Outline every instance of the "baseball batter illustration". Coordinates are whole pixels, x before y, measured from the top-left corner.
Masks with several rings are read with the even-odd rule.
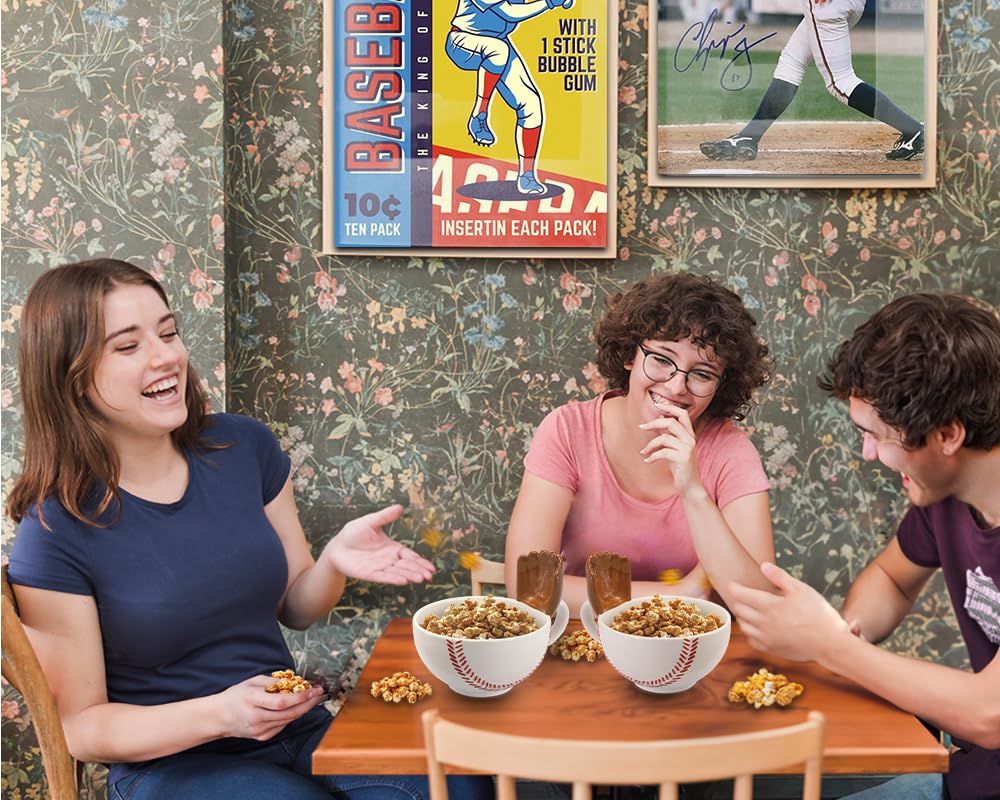
[[[718,141],[707,141],[700,144],[700,151],[711,160],[752,160],[756,158],[760,141],[770,126],[788,107],[795,95],[810,62],[815,63],[830,94],[848,106],[895,129],[900,136],[884,157],[893,161],[910,160],[924,152],[924,129],[922,124],[901,109],[879,89],[861,80],[853,69],[850,29],[860,20],[866,0],[801,0],[803,18],[782,50],[770,84],[753,118],[736,134]]]
[[[575,0],[459,0],[444,50],[459,69],[477,72],[476,100],[468,124],[469,134],[477,145],[488,147],[496,143],[497,139],[489,123],[490,103],[495,92],[500,94],[505,103],[516,112],[515,143],[518,158],[517,191],[526,195],[544,195],[548,189],[537,177],[535,165],[544,123],[544,106],[542,97],[519,53],[509,38],[520,23],[555,8],[571,8]]]

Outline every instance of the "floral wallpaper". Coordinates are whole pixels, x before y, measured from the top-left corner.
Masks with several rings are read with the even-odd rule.
[[[18,305],[33,277],[48,265],[94,253],[127,254],[161,275],[182,316],[186,339],[219,404],[266,420],[291,456],[301,518],[317,550],[348,518],[395,501],[408,505],[392,533],[425,553],[439,568],[433,582],[415,589],[353,584],[326,623],[289,636],[298,667],[322,673],[348,691],[385,622],[433,599],[467,591],[467,569],[478,553],[499,559],[530,435],[547,410],[603,391],[589,336],[607,295],[654,271],[689,270],[711,275],[740,291],[777,359],[777,373],[746,423],[768,471],[779,561],[837,602],[854,576],[891,535],[906,503],[893,474],[860,461],[860,446],[843,406],[818,390],[814,379],[835,347],[877,308],[902,293],[933,288],[960,291],[1000,304],[994,163],[999,110],[988,84],[1000,17],[995,0],[939,3],[939,186],[933,190],[651,190],[645,185],[646,3],[620,2],[618,258],[610,262],[432,258],[330,257],[320,254],[321,4],[296,0],[148,5],[131,0],[43,4],[38,0],[3,0],[3,37],[3,486],[19,468],[15,363]],[[888,646],[958,666],[966,661],[943,588],[936,581]],[[2,788],[14,799],[42,795],[40,762],[20,697],[4,688]],[[87,796],[101,796],[101,770],[89,770]],[[8,552],[13,528],[6,522],[2,548]]]
[[[78,2],[43,2],[39,0],[0,0],[3,19],[0,89],[3,101],[0,228],[3,237],[0,390],[2,461],[0,465],[4,494],[20,468],[20,420],[16,368],[17,332],[22,300],[34,279],[48,267],[101,255],[128,259],[152,271],[164,283],[180,319],[182,334],[218,408],[224,405],[224,335],[223,54],[219,4],[202,0],[82,0]],[[2,706],[3,759],[0,784],[5,799],[37,798],[45,795],[41,758],[21,696],[4,683]],[[83,796],[103,798],[103,769],[89,766]],[[2,537],[5,557],[13,541],[14,525],[4,518]]]

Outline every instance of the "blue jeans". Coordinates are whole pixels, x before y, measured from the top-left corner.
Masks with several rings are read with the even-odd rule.
[[[371,775],[317,776],[311,774],[311,756],[328,726],[328,722],[279,741],[266,742],[246,752],[230,754],[210,753],[182,753],[155,760],[137,771],[118,780],[107,790],[110,800],[312,800],[429,800],[428,778],[421,775]],[[448,776],[449,795],[456,800],[492,800],[494,793],[492,778],[480,776]]]
[[[938,773],[923,774],[919,773],[901,775],[882,784],[846,796],[841,800],[909,800],[940,800],[943,796],[943,776]]]

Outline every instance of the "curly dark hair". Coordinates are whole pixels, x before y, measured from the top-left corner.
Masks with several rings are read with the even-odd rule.
[[[680,341],[690,337],[698,347],[712,350],[726,367],[722,382],[705,413],[710,417],[743,419],[749,411],[753,392],[770,378],[773,367],[766,344],[755,334],[756,322],[744,306],[738,295],[708,278],[688,273],[661,275],[637,282],[627,290],[608,298],[604,316],[596,323],[593,335],[598,348],[597,366],[612,388],[628,392],[629,373],[625,365],[634,361],[638,345],[645,340]]]
[[[900,431],[904,445],[913,449],[922,446],[931,430],[958,420],[966,427],[965,446],[986,451],[1000,445],[1000,317],[995,308],[977,300],[956,294],[918,293],[895,299],[859,327],[850,339],[842,344],[828,364],[828,373],[818,379],[819,386],[844,401],[853,396],[870,403],[884,423]]]

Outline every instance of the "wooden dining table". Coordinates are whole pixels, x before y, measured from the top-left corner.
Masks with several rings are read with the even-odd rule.
[[[550,653],[527,679],[502,696],[482,699],[460,696],[430,674],[415,652],[410,618],[392,620],[376,644],[354,690],[313,754],[313,770],[319,774],[423,774],[427,769],[421,720],[422,712],[436,707],[443,717],[467,725],[515,734],[563,739],[624,741],[678,739],[736,734],[804,722],[809,710],[819,710],[827,717],[823,773],[896,773],[948,771],[948,752],[917,719],[857,685],[813,663],[789,661],[754,651],[735,627],[725,657],[713,671],[688,690],[674,694],[649,694],[637,688],[618,674],[606,660],[571,662]],[[733,703],[726,698],[730,687],[764,666],[804,686],[804,693],[788,707],[753,708],[745,702]],[[373,681],[404,670],[433,685],[433,694],[415,703],[387,703],[369,693]],[[569,631],[579,627],[578,621],[571,621]]]

